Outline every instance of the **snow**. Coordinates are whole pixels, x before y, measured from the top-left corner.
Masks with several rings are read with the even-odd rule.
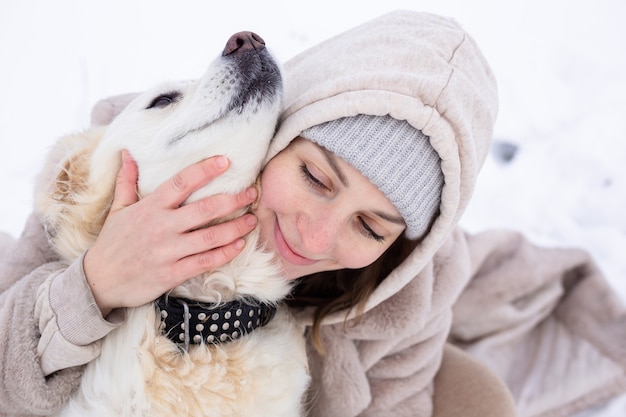
[[[223,46],[230,33],[250,29],[261,35],[281,62],[324,39],[388,11],[400,8],[427,11],[454,17],[473,35],[491,63],[499,82],[501,105],[495,131],[496,145],[485,166],[462,224],[472,232],[501,226],[522,231],[535,242],[546,245],[583,247],[594,256],[617,292],[626,301],[626,139],[624,121],[626,117],[626,3],[622,0],[531,0],[514,2],[505,0],[387,0],[383,2],[320,0],[314,2],[264,1],[223,2],[188,0],[175,3],[161,0],[83,2],[79,0],[1,0],[0,5],[0,134],[0,188],[4,196],[0,205],[0,229],[17,237],[32,206],[33,182],[47,150],[58,136],[88,127],[90,107],[101,97],[144,89],[167,79],[196,78]],[[626,416],[626,396],[605,409],[592,412],[593,417]],[[509,162],[502,150],[515,151]]]

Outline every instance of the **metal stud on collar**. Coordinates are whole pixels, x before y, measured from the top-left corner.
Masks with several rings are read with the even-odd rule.
[[[159,331],[183,350],[188,353],[192,344],[218,344],[236,340],[257,328],[262,327],[269,323],[276,313],[276,305],[263,303],[253,299],[245,299],[235,300],[220,304],[206,303],[188,299],[172,297],[166,294],[155,300],[155,307],[160,318]]]

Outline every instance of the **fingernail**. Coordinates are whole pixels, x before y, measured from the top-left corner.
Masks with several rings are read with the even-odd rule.
[[[234,242],[235,249],[242,249],[245,243],[243,239],[240,239]]]
[[[255,187],[251,187],[246,190],[246,195],[250,200],[254,200],[256,199],[258,194],[256,189]]]
[[[226,157],[222,156],[217,156],[219,157],[216,157],[214,162],[216,167],[220,169],[222,169],[226,167],[228,163],[228,161]]]
[[[133,160],[132,159],[132,158],[128,150],[123,149],[125,150],[122,150],[122,159],[123,163],[127,163]]]

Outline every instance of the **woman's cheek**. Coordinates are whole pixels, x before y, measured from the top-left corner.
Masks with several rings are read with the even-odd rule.
[[[296,182],[300,178],[295,174],[283,168],[281,164],[267,167],[261,178],[262,189],[261,196],[261,201],[268,207],[281,212],[285,211],[301,198],[307,198],[301,190],[302,186]]]
[[[274,180],[271,175],[264,175],[262,178],[262,189],[260,201],[260,207],[265,207],[271,209],[276,209],[276,203],[280,203],[281,199],[281,194],[283,194],[285,198],[287,193],[282,193],[281,190],[283,186],[278,182]]]

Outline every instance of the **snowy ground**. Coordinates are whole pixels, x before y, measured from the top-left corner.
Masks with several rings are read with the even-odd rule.
[[[626,3],[622,0],[533,0],[521,1],[493,0],[388,0],[367,5],[362,1],[319,0],[314,2],[277,1],[222,3],[198,0],[172,2],[161,0],[88,2],[77,0],[0,0],[0,140],[3,148],[0,154],[0,229],[17,236],[30,209],[33,179],[48,148],[58,136],[87,126],[91,104],[103,97],[143,89],[166,79],[197,78],[231,33],[251,29],[261,35],[281,61],[319,41],[383,13],[400,8],[429,11],[454,17],[477,39],[500,81],[501,110],[495,133],[498,149],[487,162],[474,197],[462,224],[474,232],[495,226],[521,230],[537,243],[585,247],[595,256],[613,287],[626,301],[626,137],[624,122],[626,118]],[[626,397],[593,416],[614,417],[626,415]],[[504,163],[502,150],[517,149],[511,160]]]

